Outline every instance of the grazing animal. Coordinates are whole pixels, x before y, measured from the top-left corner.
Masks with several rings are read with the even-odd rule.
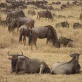
[[[10,32],[14,30],[16,27],[18,31],[19,28],[21,28],[19,27],[25,24],[27,27],[33,28],[34,26],[34,20],[30,18],[24,17],[20,17],[18,18],[13,20],[8,26],[8,31]]]
[[[12,11],[7,14],[6,20],[8,23],[9,24],[13,19],[17,19],[19,17],[25,17],[25,15],[23,11],[21,10],[17,10],[19,11]]]
[[[72,47],[73,46],[72,42],[73,44],[73,40],[65,37],[60,37],[59,40],[61,45],[64,45],[62,46],[66,47],[69,46],[67,47]]]
[[[11,55],[8,53],[9,56],[12,56],[12,58],[8,58],[11,60],[12,72],[21,73],[41,73],[39,74],[46,73],[50,73],[50,69],[47,64],[43,61],[41,61],[37,59],[32,59],[27,57],[22,54],[22,55],[17,54],[15,55],[16,54],[11,54]]]
[[[61,6],[61,10],[68,7],[67,6],[66,4],[62,4]]]
[[[80,72],[80,66],[79,61],[79,57],[81,53],[80,54],[76,53],[70,55],[72,58],[70,61],[62,63],[62,62],[57,63],[52,66],[51,71],[52,74],[75,74]]]
[[[63,21],[65,22],[58,23],[54,26],[59,27],[63,26],[61,27],[65,28],[65,27],[69,28],[69,23],[67,21]]]
[[[39,20],[42,16],[42,18],[46,18],[47,20],[47,17],[49,21],[49,19],[53,20],[53,16],[51,12],[47,10],[48,11],[39,11],[37,15],[37,17]]]
[[[32,15],[36,15],[35,11],[33,10],[28,10],[28,14]]]
[[[78,23],[74,23],[73,25],[73,29],[82,28],[82,24]]]
[[[36,44],[37,38],[42,39],[47,38],[47,45],[49,41],[50,42],[51,41],[53,45],[59,48],[60,46],[60,44],[57,36],[56,31],[51,25],[46,25],[48,26],[43,26],[36,28],[32,28],[30,32],[29,39],[29,45],[31,45],[31,50],[32,48],[32,44],[34,44],[37,50],[37,48]]]

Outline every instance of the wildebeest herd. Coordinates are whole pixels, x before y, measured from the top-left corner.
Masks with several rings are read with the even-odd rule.
[[[47,38],[46,39],[46,45],[50,42],[54,46],[57,48],[63,47],[61,46],[63,45],[65,47],[73,47],[73,40],[69,38],[61,36],[59,39],[56,30],[55,31],[54,27],[56,28],[62,27],[65,28],[69,28],[70,26],[69,22],[66,20],[58,23],[57,22],[53,28],[53,26],[49,24],[48,25],[40,26],[36,27],[35,24],[35,20],[31,18],[26,16],[23,10],[19,9],[21,10],[16,9],[16,7],[24,9],[25,8],[26,10],[28,4],[29,5],[35,5],[35,7],[45,9],[45,10],[40,11],[36,13],[34,10],[28,10],[28,15],[37,15],[36,19],[40,21],[42,19],[40,18],[45,18],[51,21],[55,20],[54,19],[54,15],[51,11],[51,10],[55,10],[52,6],[48,6],[46,5],[48,2],[44,0],[40,2],[41,1],[26,2],[22,1],[18,2],[12,0],[6,0],[6,1],[8,4],[1,3],[0,6],[2,8],[6,8],[4,9],[8,11],[4,13],[6,13],[7,14],[6,21],[3,22],[0,17],[0,24],[2,25],[6,24],[8,27],[8,31],[11,32],[13,32],[17,27],[17,32],[19,32],[19,42],[22,42],[22,40],[25,46],[26,44],[26,37],[28,37],[28,43],[31,47],[32,50],[33,48],[33,43],[35,46],[37,50],[38,48],[36,43],[38,38],[41,39]],[[9,51],[7,55],[12,57],[8,59],[11,60],[11,70],[12,68],[11,72],[20,73],[38,73],[42,74],[42,73],[59,74],[75,74],[80,72],[80,69],[81,67],[79,63],[79,57],[82,53],[78,53],[70,54],[71,60],[70,60],[67,62],[58,62],[55,64],[50,68],[46,63],[46,62],[38,60],[39,59],[32,59],[27,57],[22,54],[9,54]],[[71,5],[68,1],[67,4],[62,4],[59,10],[63,10],[64,8],[68,8],[69,6],[78,5],[82,5],[77,2],[73,2]],[[81,28],[82,27],[82,23],[81,25],[79,22],[73,24],[73,29]],[[52,2],[52,4],[59,5],[62,3],[60,2]],[[79,17],[80,20],[82,20],[82,12]],[[59,17],[60,18],[65,16],[59,15],[55,17]],[[3,9],[1,9],[1,12],[3,12]]]

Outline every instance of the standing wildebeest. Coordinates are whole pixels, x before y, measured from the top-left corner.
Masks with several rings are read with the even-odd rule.
[[[62,27],[64,28],[65,27],[69,28],[69,23],[67,21],[63,21],[65,22],[58,23],[54,26],[59,27],[63,26]]]
[[[38,18],[40,19],[41,17],[44,18],[48,18],[49,21],[49,19],[53,20],[53,17],[51,12],[47,10],[48,11],[42,11],[38,12],[37,17]]]
[[[52,66],[51,71],[52,74],[73,74],[81,72],[80,71],[79,59],[79,55],[81,54],[75,53],[70,55],[72,58],[69,62],[63,62],[65,63],[59,62],[57,63]]]
[[[32,59],[27,57],[23,55],[23,52],[22,55],[16,54],[9,54],[9,51],[8,54],[10,56],[12,56],[12,58],[8,58],[11,60],[12,72],[21,73],[41,73],[39,74],[44,73],[49,73],[50,71],[50,69],[47,64],[43,61],[41,61],[37,59]]]
[[[74,23],[73,25],[73,29],[82,28],[82,24],[78,23]]]
[[[30,33],[30,28],[25,25],[22,25],[19,29],[20,34],[19,38],[19,42],[21,42],[22,41],[22,37],[23,37],[23,42],[25,46],[26,42],[26,35],[28,37]]]
[[[37,38],[42,39],[47,38],[47,44],[50,40],[53,44],[53,45],[59,48],[60,46],[60,44],[57,36],[56,31],[51,25],[46,25],[48,26],[43,26],[36,28],[32,28],[30,32],[29,39],[29,46],[31,43],[31,50],[32,48],[32,44],[34,44],[37,50],[37,48],[36,44]]]
[[[19,17],[25,17],[25,15],[23,11],[21,10],[17,10],[19,11],[12,11],[7,14],[6,20],[9,24],[13,19],[17,19]]]
[[[67,47],[72,47],[73,45],[72,46],[73,40],[65,37],[60,37],[59,40],[61,45],[65,46],[63,47],[69,46]]]
[[[19,27],[25,24],[27,27],[33,28],[34,26],[34,20],[30,18],[24,17],[20,17],[16,19],[11,22],[8,26],[8,28],[9,32],[13,31],[17,26],[17,29],[19,29]]]

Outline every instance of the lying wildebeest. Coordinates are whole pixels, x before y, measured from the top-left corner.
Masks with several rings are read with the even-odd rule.
[[[12,58],[8,58],[11,60],[12,72],[21,73],[41,73],[39,74],[46,73],[50,73],[50,69],[47,64],[43,61],[41,61],[37,59],[32,59],[27,57],[23,55],[23,52],[22,55],[16,54],[9,54],[9,51],[8,54],[10,56],[12,56]]]
[[[61,27],[65,28],[65,27],[69,28],[69,23],[67,21],[63,21],[65,22],[58,23],[54,26],[59,27],[63,26]]]
[[[64,45],[62,46],[66,47],[69,46],[67,47],[72,47],[73,46],[72,42],[73,44],[73,40],[65,37],[61,37],[59,38],[60,44],[60,45]]]
[[[82,28],[82,24],[78,23],[74,23],[73,25],[73,29]]]
[[[42,39],[47,38],[47,43],[50,42],[52,42],[53,45],[59,48],[60,47],[60,43],[57,36],[56,31],[51,25],[46,25],[48,26],[41,26],[37,28],[33,28],[30,30],[29,41],[29,45],[31,45],[31,50],[32,48],[32,44],[34,44],[37,50],[37,48],[36,44],[37,38]]]
[[[9,24],[11,21],[11,20],[16,19],[19,17],[25,17],[25,15],[23,11],[21,10],[15,10],[17,11],[12,11],[7,14],[6,20]]]
[[[40,19],[41,17],[44,18],[48,18],[49,21],[49,19],[53,20],[54,19],[52,13],[51,12],[47,10],[48,11],[39,11],[37,15],[37,18]]]
[[[28,14],[32,15],[36,15],[35,11],[33,10],[28,10]]]
[[[78,54],[79,53],[75,53],[70,55],[72,58],[70,61],[62,63],[63,62],[59,62],[53,65],[51,69],[51,73],[54,74],[75,74],[80,72],[80,68],[79,59],[80,54],[82,54],[82,53]]]
[[[10,32],[14,30],[16,27],[18,31],[19,27],[25,24],[27,27],[33,28],[34,26],[34,20],[30,18],[24,17],[20,17],[18,18],[13,20],[8,26],[8,31]]]

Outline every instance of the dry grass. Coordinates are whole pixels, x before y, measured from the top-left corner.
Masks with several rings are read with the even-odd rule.
[[[60,14],[66,16],[71,15],[75,17],[73,18],[54,18],[54,21],[48,21],[45,19],[41,19],[40,21],[36,19],[36,16],[30,16],[30,15],[27,17],[30,17],[34,19],[35,21],[35,26],[39,26],[46,25],[50,24],[51,25],[56,29],[58,36],[58,37],[63,36],[65,36],[74,40],[74,48],[70,48],[66,47],[67,48],[61,47],[60,49],[56,48],[51,45],[50,44],[46,46],[46,39],[45,39],[40,40],[39,38],[37,42],[38,50],[35,49],[35,47],[32,51],[30,47],[30,45],[29,47],[27,43],[25,47],[23,44],[18,43],[19,36],[16,32],[16,31],[12,33],[10,33],[9,34],[8,29],[9,28],[0,26],[0,82],[61,82],[59,81],[64,82],[81,82],[82,80],[82,72],[81,73],[72,75],[59,75],[43,74],[25,74],[21,75],[11,74],[10,72],[11,68],[10,61],[9,62],[7,53],[10,49],[11,53],[20,53],[20,51],[24,51],[22,52],[27,56],[31,58],[37,58],[41,60],[43,60],[51,67],[54,63],[59,62],[69,61],[71,58],[69,56],[70,53],[78,52],[78,54],[81,50],[82,52],[82,29],[78,29],[74,30],[72,26],[74,22],[78,22],[78,21],[80,22],[78,18],[79,16],[81,7],[79,6],[75,6],[75,7],[68,9],[62,10],[64,11],[54,12],[58,15]],[[65,28],[55,28],[55,24],[59,22],[63,21],[66,20],[70,23],[70,27],[69,29]],[[79,62],[81,66],[82,67],[82,55],[81,54],[79,61]],[[27,11],[27,10],[25,9],[24,11],[27,16]],[[6,17],[2,16],[3,19],[6,19],[4,18]],[[35,10],[37,12],[41,10]],[[82,69],[81,67],[81,72],[82,70]]]

